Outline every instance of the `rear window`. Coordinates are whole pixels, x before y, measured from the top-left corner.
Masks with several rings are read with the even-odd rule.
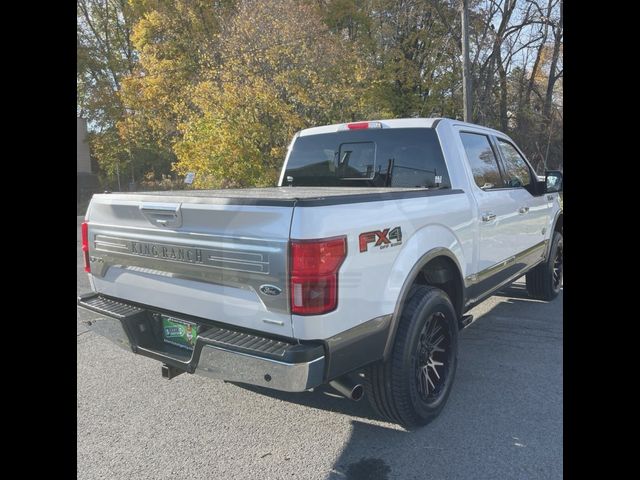
[[[293,186],[358,186],[451,188],[450,181],[436,132],[429,128],[383,129],[351,130],[338,132],[298,137],[295,141],[286,167],[284,185],[288,176],[293,177]]]

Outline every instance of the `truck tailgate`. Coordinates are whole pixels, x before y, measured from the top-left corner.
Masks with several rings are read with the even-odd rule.
[[[288,262],[288,244],[293,204],[272,205],[238,204],[222,199],[169,195],[102,194],[94,196],[87,214],[92,283],[94,290],[102,294],[250,329],[293,337],[287,280]]]

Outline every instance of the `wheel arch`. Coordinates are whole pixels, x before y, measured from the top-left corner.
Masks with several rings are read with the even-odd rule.
[[[554,218],[551,232],[550,237],[547,243],[545,254],[545,261],[548,259],[553,241],[553,234],[557,231],[563,235],[563,210],[558,210]]]
[[[560,211],[556,218],[554,225],[553,231],[559,231],[562,235],[563,233],[563,213],[564,212]]]
[[[417,283],[435,286],[442,288],[440,283],[433,281],[433,277],[441,276],[445,281],[443,290],[448,294],[459,318],[462,316],[465,299],[464,279],[458,258],[452,251],[444,247],[436,247],[431,249],[423,255],[419,259],[414,265],[405,279],[396,302],[383,355],[384,361],[388,358],[391,352],[397,331],[399,322],[411,287]]]

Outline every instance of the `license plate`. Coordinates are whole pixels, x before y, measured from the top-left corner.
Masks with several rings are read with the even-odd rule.
[[[161,315],[162,322],[163,338],[165,342],[176,346],[190,350],[193,350],[198,332],[198,325],[178,319],[164,315]]]

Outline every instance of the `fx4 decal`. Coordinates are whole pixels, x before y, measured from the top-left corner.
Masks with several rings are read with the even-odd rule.
[[[401,227],[399,226],[392,229],[388,228],[381,231],[372,231],[361,233],[359,236],[359,249],[361,253],[368,251],[369,245],[375,242],[374,247],[378,247],[381,249],[397,246],[402,244],[402,234]]]

